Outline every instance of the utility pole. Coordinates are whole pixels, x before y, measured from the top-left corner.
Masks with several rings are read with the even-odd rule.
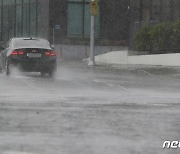
[[[94,56],[95,42],[95,28],[94,30],[95,24],[95,16],[98,15],[98,1],[96,0],[91,0],[90,5],[91,22],[91,26],[90,39],[90,53],[89,64],[87,65],[92,66],[96,65],[95,64]]]
[[[55,28],[53,26],[53,46],[55,43]]]
[[[95,64],[94,56],[95,42],[95,33],[94,28],[95,20],[94,16],[91,16],[91,27],[90,42],[90,55],[89,64],[87,65],[92,66],[96,65]]]

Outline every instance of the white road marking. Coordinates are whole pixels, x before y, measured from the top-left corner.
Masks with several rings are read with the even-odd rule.
[[[127,92],[129,92],[129,90],[123,86],[118,84],[114,84],[112,83],[99,80],[93,80],[94,82],[101,83],[105,84],[111,87],[118,87]]]
[[[36,154],[34,153],[24,152],[12,151],[6,151],[1,154]]]
[[[144,70],[140,69],[139,71],[144,72],[146,74],[151,75],[149,76],[154,76],[154,74],[152,74]]]
[[[85,77],[81,77],[79,78],[87,80],[89,78]]]
[[[103,83],[103,81],[97,80],[92,80],[95,82],[99,83]]]
[[[108,83],[107,84],[108,86],[112,87],[116,86],[114,84]]]
[[[22,79],[20,80],[31,88],[35,88],[33,85],[27,82]]]
[[[12,78],[23,79],[21,78],[27,79],[31,79],[32,77],[25,76],[21,76],[17,75],[19,76],[15,76]]]
[[[118,84],[119,85],[115,85],[118,87],[122,89],[127,92],[128,92],[130,91],[126,88]]]

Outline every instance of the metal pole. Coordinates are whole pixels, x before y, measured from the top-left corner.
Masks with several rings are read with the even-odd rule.
[[[29,27],[28,31],[29,35],[28,33],[29,37],[31,37],[31,0],[29,0],[29,23],[28,27],[29,25],[28,29]],[[33,11],[33,13],[34,13],[34,12]]]
[[[53,46],[55,42],[55,29],[53,27]]]
[[[4,31],[3,33],[4,29],[4,24],[3,19],[4,21],[3,17],[4,15],[3,14],[4,10],[3,12],[4,7],[3,4],[3,0],[1,2],[1,20],[0,18],[1,22],[1,34],[0,32],[1,36],[0,35],[1,39],[1,42],[3,40],[4,36]]]
[[[36,38],[38,34],[38,0],[36,0]]]
[[[94,29],[95,21],[95,17],[93,16],[91,16],[91,28],[90,43],[90,55],[89,64],[87,65],[92,66],[96,65],[95,64],[94,57],[95,41],[95,33]]]
[[[22,23],[21,28],[21,36],[25,35],[24,34],[24,0],[22,0],[22,21],[21,25]]]
[[[15,20],[14,23],[14,35],[16,38],[16,30],[17,24],[16,20],[17,8],[17,4],[16,0],[15,1],[14,9],[15,7],[14,15],[15,13],[14,20]]]

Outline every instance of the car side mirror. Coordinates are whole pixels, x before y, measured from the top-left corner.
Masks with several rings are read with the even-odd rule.
[[[55,49],[54,45],[51,45],[51,48],[54,50]]]

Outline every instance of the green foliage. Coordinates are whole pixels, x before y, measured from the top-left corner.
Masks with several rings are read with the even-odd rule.
[[[144,51],[149,51],[151,54],[152,52],[153,51],[162,51],[162,53],[168,51],[166,50],[179,49],[180,37],[180,21],[176,21],[178,22],[170,23],[160,23],[153,26],[145,26],[143,27],[135,34],[134,39],[135,47],[137,50]]]
[[[174,42],[176,46],[177,44],[179,48],[180,47],[179,43],[180,45],[180,21],[179,21],[175,23],[174,22],[174,27],[173,31],[174,35]]]
[[[134,40],[136,48],[136,49],[141,50],[151,51],[152,47],[152,41],[150,33],[151,31],[151,27],[145,26],[139,30],[135,35]]]

